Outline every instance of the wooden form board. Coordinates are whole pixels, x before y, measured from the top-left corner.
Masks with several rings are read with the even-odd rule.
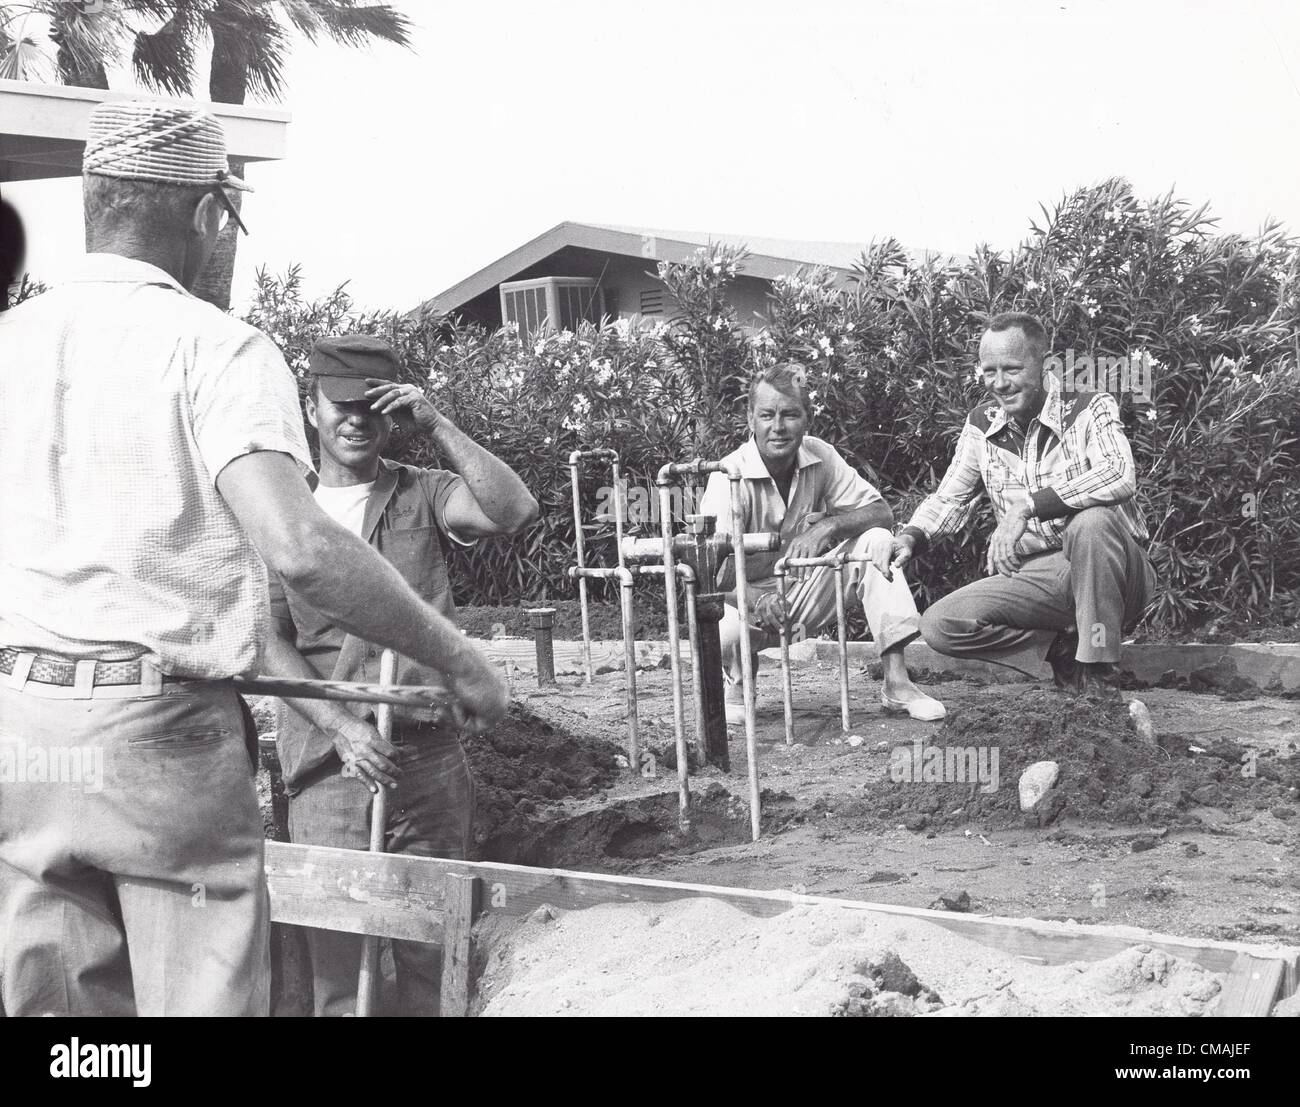
[[[957,913],[784,892],[743,889],[492,863],[477,863],[272,842],[266,842],[266,868],[274,922],[442,943],[450,909],[456,920],[450,927],[459,943],[465,928],[463,893],[448,893],[448,877],[477,878],[477,900],[468,913],[525,916],[544,904],[568,910],[619,902],[668,902],[700,896],[723,900],[755,915],[772,916],[804,903],[926,921],[1016,957],[1048,964],[1099,960],[1144,943],[1229,977],[1221,1007],[1255,1009],[1296,992],[1300,950],[1187,938],[1127,928],[1121,932],[1100,927]],[[449,903],[449,894],[462,896],[461,903]]]

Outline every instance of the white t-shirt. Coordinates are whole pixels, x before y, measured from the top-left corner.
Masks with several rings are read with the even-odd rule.
[[[375,482],[337,487],[329,487],[319,483],[314,494],[317,502],[323,511],[335,521],[355,534],[361,536],[366,505]]]

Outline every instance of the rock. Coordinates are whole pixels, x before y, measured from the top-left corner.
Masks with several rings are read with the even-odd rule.
[[[1183,846],[1183,852],[1185,856],[1192,857],[1199,855],[1202,852],[1196,842],[1186,842]]]
[[[1221,801],[1221,790],[1216,784],[1204,784],[1193,790],[1191,794],[1193,801],[1199,805],[1211,807],[1218,806]]]
[[[872,748],[873,752],[879,753],[888,752],[890,748],[890,742],[881,740],[875,743]]]
[[[967,891],[962,891],[942,895],[930,905],[932,909],[963,913],[971,911],[971,900]]]
[[[902,825],[907,829],[913,831],[923,830],[927,825],[929,820],[925,814],[917,813],[912,813],[904,817]]]
[[[865,1009],[864,1014],[868,1017],[914,1017],[917,1013],[917,1008],[914,1000],[909,996],[891,992],[886,992],[873,997],[864,1004]]]
[[[1296,817],[1296,812],[1294,808],[1283,805],[1279,805],[1271,808],[1271,813],[1277,818],[1287,820]]]
[[[874,962],[867,962],[858,966],[855,971],[872,979],[879,991],[900,993],[913,998],[921,991],[921,984],[912,969],[891,949]]]
[[[856,748],[861,746],[865,743],[865,739],[862,736],[855,734],[849,736],[846,740],[847,745]]]
[[[1155,837],[1148,835],[1141,835],[1131,840],[1130,847],[1134,853],[1147,851],[1153,849],[1158,845],[1158,841]]]
[[[1147,798],[1154,792],[1154,784],[1149,773],[1137,773],[1131,779],[1129,785],[1130,792],[1140,798]]]
[[[1052,761],[1040,761],[1029,766],[1021,775],[1019,781],[1020,809],[1025,812],[1032,811],[1054,785],[1059,777],[1059,763]]]
[[[556,917],[555,911],[549,905],[543,904],[535,909],[529,916],[531,921],[539,923],[548,923],[554,921]]]
[[[1142,701],[1135,699],[1129,703],[1129,715],[1139,739],[1146,744],[1155,745],[1156,741],[1153,723],[1148,709]]]

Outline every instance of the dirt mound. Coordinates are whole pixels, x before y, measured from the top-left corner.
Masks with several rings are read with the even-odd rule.
[[[611,786],[617,778],[619,748],[613,744],[563,731],[534,716],[518,704],[511,705],[507,716],[491,733],[465,742],[476,789],[475,845],[479,860],[515,860],[519,843],[532,837],[539,812],[561,800],[589,796]]]
[[[1122,824],[1187,825],[1199,821],[1191,809],[1210,806],[1243,818],[1263,809],[1296,814],[1300,759],[1256,755],[1229,741],[1198,748],[1178,734],[1157,735],[1158,745],[1144,743],[1134,730],[1126,703],[1063,695],[1053,690],[1034,688],[982,700],[948,717],[929,742],[894,747],[886,780],[852,801],[826,805],[838,815],[902,825],[912,830],[942,829],[974,822],[986,827],[1043,826],[1063,820]],[[1056,761],[1061,769],[1057,783],[1029,816],[1020,811],[1018,781],[1025,768],[1037,761]]]

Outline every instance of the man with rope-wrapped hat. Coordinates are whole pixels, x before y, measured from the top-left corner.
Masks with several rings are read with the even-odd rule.
[[[501,676],[366,543],[319,510],[301,476],[310,465],[293,377],[268,337],[189,295],[232,208],[226,190],[248,187],[229,173],[221,124],[203,109],[172,103],[121,101],[99,105],[91,114],[83,171],[87,255],[61,286],[0,315],[0,407],[8,416],[0,445],[0,878],[0,998],[8,1015],[261,1015],[268,1009],[268,904],[263,871],[262,825],[251,778],[240,706],[227,678],[258,673],[267,629],[267,567],[345,630],[435,668],[472,731],[494,723],[506,708]]]

